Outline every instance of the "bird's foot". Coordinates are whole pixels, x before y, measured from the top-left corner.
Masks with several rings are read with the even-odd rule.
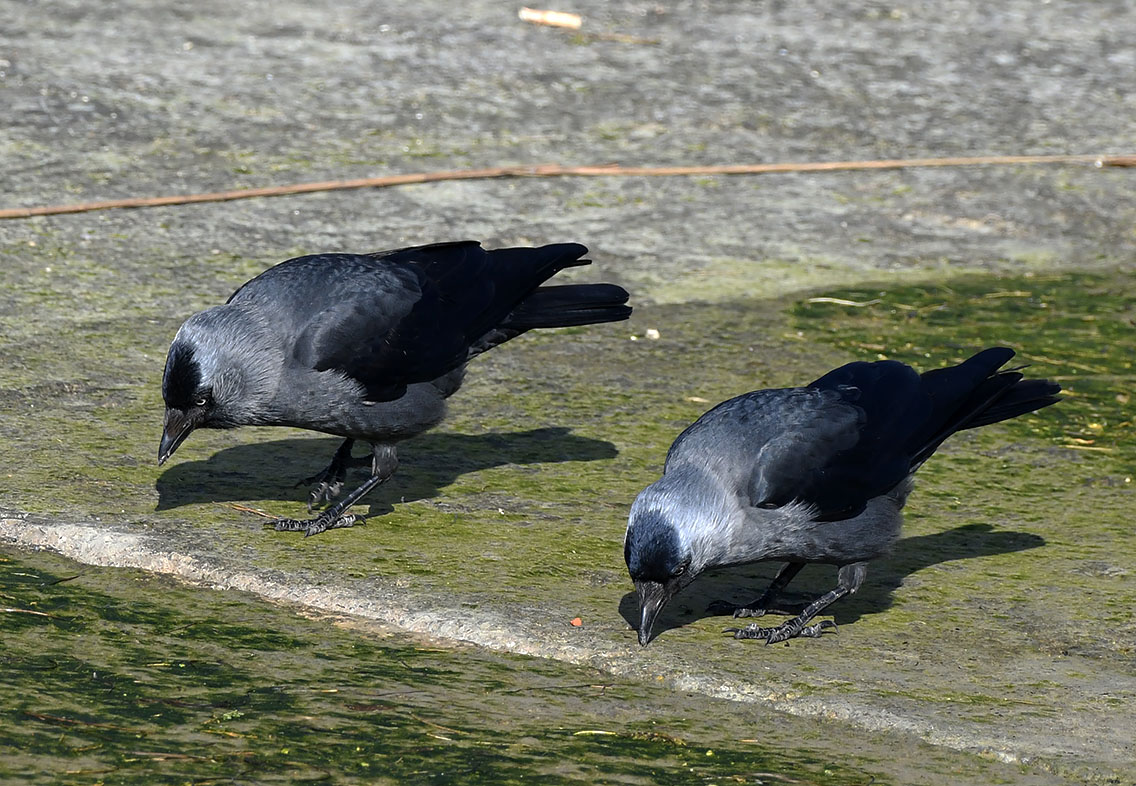
[[[329,503],[339,495],[341,491],[346,478],[346,467],[341,464],[334,462],[329,467],[313,476],[298,481],[292,488],[308,485],[313,486],[308,497],[308,509],[310,513],[315,507],[324,502]]]
[[[835,632],[837,627],[834,621],[826,620],[810,625],[805,625],[796,620],[792,620],[776,627],[761,627],[754,623],[742,628],[727,628],[724,632],[733,634],[734,639],[764,639],[768,645],[799,637],[819,638],[826,629],[831,629]]]
[[[708,612],[717,616],[732,616],[736,618],[749,617],[757,617],[764,616],[769,610],[759,607],[756,602],[751,604],[743,605],[738,605],[728,601],[720,600],[715,600],[710,603],[707,608]]]
[[[304,532],[306,538],[331,529],[352,527],[356,524],[365,522],[365,517],[355,514],[345,514],[337,516],[329,516],[322,514],[308,521],[285,518],[277,519],[268,522],[264,525],[277,531]]]

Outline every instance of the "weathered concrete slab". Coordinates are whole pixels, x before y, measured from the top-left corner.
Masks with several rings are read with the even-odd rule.
[[[663,679],[672,688],[761,702],[1087,777],[1132,779],[1134,716],[1131,497],[1121,454],[1078,452],[1018,428],[958,441],[928,467],[911,505],[909,536],[857,597],[836,611],[840,637],[765,649],[720,637],[721,621],[701,618],[706,598],[745,591],[735,575],[706,583],[646,651],[633,646],[619,545],[627,503],[658,470],[672,436],[710,403],[754,387],[801,383],[849,356],[790,324],[785,308],[796,292],[866,282],[888,287],[975,271],[1040,274],[1064,269],[1131,271],[1136,252],[1131,173],[1080,168],[1020,167],[778,177],[470,182],[0,223],[0,431],[6,480],[4,537],[99,564],[129,564],[393,622],[411,629]],[[368,4],[8,4],[0,30],[3,205],[19,206],[473,166],[539,162],[665,164],[1021,153],[1122,153],[1136,150],[1136,56],[1130,3],[1014,3],[993,6],[959,2],[894,6],[581,3],[587,30],[653,40],[634,44],[523,25],[510,5],[422,3],[387,9]],[[165,469],[152,466],[160,428],[159,382],[164,351],[178,323],[275,261],[309,250],[364,250],[466,236],[497,244],[584,241],[596,262],[579,277],[617,281],[633,289],[638,310],[631,324],[527,338],[478,361],[444,428],[405,447],[398,480],[373,498],[369,525],[304,541],[261,531],[258,520],[225,506],[232,501],[286,515],[303,510],[291,482],[323,465],[333,441],[285,430],[195,435]],[[658,328],[660,341],[628,341]]]

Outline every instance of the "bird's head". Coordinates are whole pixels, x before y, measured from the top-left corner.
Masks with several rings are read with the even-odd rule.
[[[239,319],[226,312],[227,305],[196,314],[183,324],[170,347],[163,376],[162,392],[165,405],[164,428],[158,452],[158,465],[165,462],[194,430],[201,428],[232,428],[253,422],[249,416],[250,405],[255,404],[254,387],[249,382],[265,361]]]
[[[643,647],[650,641],[653,625],[663,607],[680,591],[696,578],[701,569],[696,563],[691,547],[670,512],[658,507],[641,505],[642,496],[632,508],[625,540],[625,560],[638,597],[639,613],[638,641]]]

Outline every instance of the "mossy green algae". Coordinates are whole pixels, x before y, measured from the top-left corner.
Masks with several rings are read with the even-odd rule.
[[[1132,623],[1124,611],[1136,603],[1128,570],[1133,550],[1124,442],[1099,442],[1125,425],[1119,396],[1130,378],[1121,333],[1111,353],[1084,363],[1086,338],[1077,329],[1124,311],[1133,291],[1126,273],[1078,274],[1037,278],[1053,289],[1045,318],[1062,317],[1062,330],[1051,330],[1008,306],[1021,298],[987,293],[1028,291],[1029,281],[977,275],[936,285],[886,290],[910,308],[796,304],[798,300],[642,306],[630,322],[563,334],[536,332],[477,360],[441,429],[404,444],[396,478],[369,497],[370,521],[309,540],[263,530],[261,519],[228,506],[231,501],[279,515],[304,515],[303,490],[291,485],[325,464],[337,441],[281,428],[193,434],[167,467],[152,464],[160,429],[160,364],[172,332],[186,312],[217,302],[218,277],[235,285],[263,265],[153,260],[154,281],[185,280],[184,291],[65,254],[66,265],[103,283],[67,305],[41,298],[41,268],[56,265],[47,241],[19,257],[21,302],[41,303],[42,309],[2,311],[5,506],[42,514],[142,528],[219,558],[238,554],[251,569],[304,575],[306,581],[396,588],[410,603],[439,608],[483,607],[551,630],[580,615],[587,631],[612,645],[634,640],[625,618],[631,603],[620,549],[627,505],[645,484],[657,477],[670,440],[713,403],[750,389],[802,384],[851,357],[895,356],[925,368],[954,361],[981,347],[1004,342],[1019,348],[1032,374],[1056,376],[1077,395],[1040,414],[957,436],[922,471],[907,511],[906,534],[890,557],[875,562],[862,592],[832,608],[843,635],[798,644],[791,651],[754,647],[721,636],[722,620],[704,619],[706,602],[720,596],[746,601],[770,572],[764,566],[708,577],[675,602],[658,638],[636,661],[649,670],[658,661],[671,671],[704,670],[706,652],[722,680],[752,680],[754,657],[771,694],[790,696],[800,656],[808,646],[809,662],[827,677],[811,694],[820,697],[869,695],[901,712],[915,682],[920,703],[940,698],[952,715],[980,723],[1011,710],[962,704],[951,697],[973,694],[1003,696],[1025,719],[1038,701],[1066,706],[1068,717],[1097,712],[1097,681],[1118,660],[1131,663]],[[832,575],[810,568],[793,586],[801,593],[831,587]],[[1021,688],[1018,675],[1027,666],[1061,688]],[[817,294],[863,303],[883,288]],[[145,297],[106,296],[117,280],[126,292],[136,285]]]
[[[5,638],[0,706],[8,721],[0,729],[0,779],[23,783],[128,784],[357,782],[364,783],[675,783],[703,782],[762,783],[771,774],[794,782],[828,784],[887,782],[885,775],[860,769],[864,762],[838,762],[811,746],[780,752],[749,742],[707,701],[680,702],[635,683],[614,684],[601,673],[537,660],[447,649],[387,633],[340,627],[331,619],[310,620],[239,593],[219,594],[130,570],[95,570],[48,554],[0,554],[0,628]]]

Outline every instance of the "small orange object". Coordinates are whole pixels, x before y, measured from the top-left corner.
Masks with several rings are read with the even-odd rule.
[[[570,624],[575,627],[581,627],[583,623],[581,617],[578,617],[571,619]]]

